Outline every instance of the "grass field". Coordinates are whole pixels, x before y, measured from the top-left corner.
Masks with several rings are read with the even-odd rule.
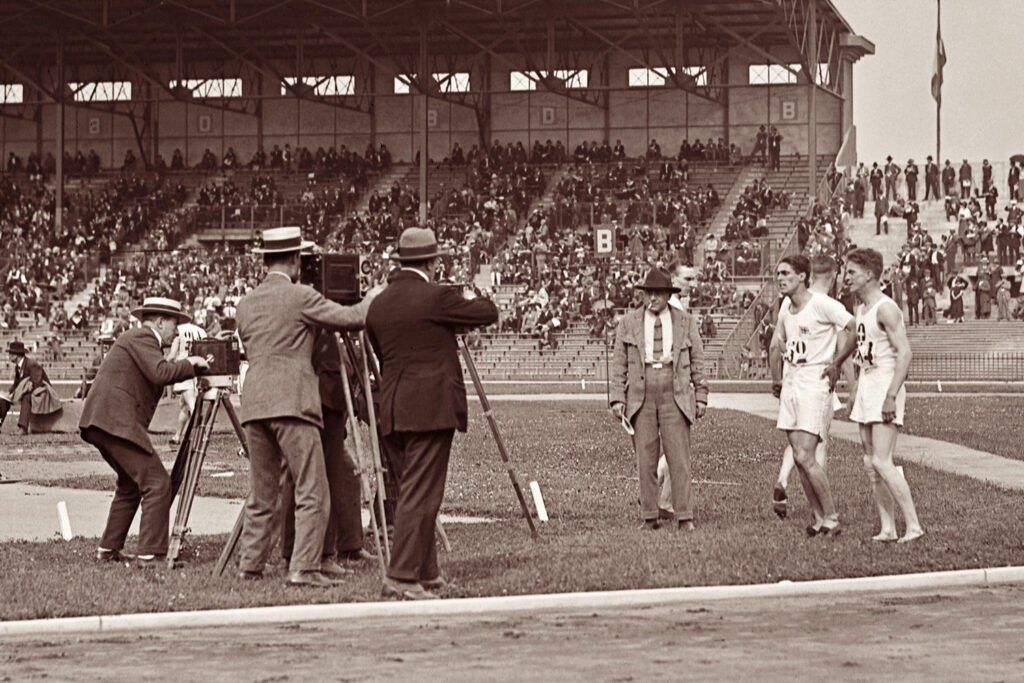
[[[730,410],[715,410],[694,429],[697,532],[690,534],[639,531],[634,460],[628,439],[599,403],[502,403],[495,409],[523,486],[532,479],[540,482],[552,521],[540,526],[540,539],[532,542],[478,406],[471,407],[470,433],[457,437],[443,510],[494,517],[496,523],[448,526],[454,552],[441,558],[445,573],[456,582],[448,597],[632,588],[769,582],[1007,565],[1020,562],[1019,493],[912,465],[905,467],[928,535],[907,547],[870,542],[878,524],[861,466],[859,447],[836,440],[829,467],[844,527],[842,536],[826,539],[805,537],[806,511],[798,487],[791,488],[792,515],[784,522],[772,515],[768,501],[784,440],[768,421]],[[225,538],[190,537],[183,569],[149,572],[92,563],[95,541],[0,544],[0,618],[5,619],[377,599],[380,582],[374,566],[362,567],[347,584],[321,593],[284,588],[282,566],[256,584],[210,575]],[[238,462],[226,437],[211,449],[210,459],[223,463]],[[246,488],[243,470],[230,479],[216,479],[223,495]],[[103,476],[87,483],[105,488]],[[215,494],[205,479],[200,491]]]
[[[1024,460],[1024,395],[953,397],[929,396],[912,396],[908,397],[907,419],[904,429],[905,433],[948,441],[1009,458]]]

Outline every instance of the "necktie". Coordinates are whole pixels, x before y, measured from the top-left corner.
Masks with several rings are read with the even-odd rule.
[[[660,315],[654,320],[653,343],[652,353],[654,362],[658,362],[662,360],[663,350],[662,324]]]

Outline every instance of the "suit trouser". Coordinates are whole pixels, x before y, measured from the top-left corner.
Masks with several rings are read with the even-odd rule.
[[[393,579],[414,582],[434,579],[440,576],[435,538],[435,525],[443,497],[451,445],[455,429],[424,432],[394,432],[385,437],[392,446],[392,467],[398,480],[399,492],[395,515],[394,537],[388,576]]]
[[[280,417],[246,422],[245,428],[250,457],[250,492],[245,504],[243,532],[240,539],[241,549],[240,570],[261,573],[270,556],[283,467],[287,467],[295,483],[295,531],[294,546],[289,566],[289,571],[316,571],[320,568],[325,532],[329,515],[329,492],[319,428],[314,424],[294,417]]]
[[[660,453],[664,452],[670,475],[674,513],[677,520],[693,520],[689,432],[690,424],[675,402],[673,387],[673,369],[670,365],[660,369],[649,366],[645,368],[645,400],[639,411],[631,419],[635,431],[634,446],[637,457],[640,488],[641,516],[646,520],[657,519],[659,494],[657,471],[657,465]]]
[[[105,529],[100,541],[100,547],[112,550],[119,550],[123,548],[129,529],[141,502],[142,511],[138,547],[139,554],[166,555],[168,544],[169,512],[172,499],[170,477],[157,455],[144,450],[134,443],[110,434],[95,427],[90,427],[82,431],[82,438],[98,449],[102,457],[117,474],[117,483],[114,498],[111,504]]]
[[[27,430],[31,420],[31,395],[27,393],[20,399],[20,409],[18,422],[18,426]],[[4,398],[0,398],[0,424],[4,421],[9,410],[12,406],[11,402]]]
[[[926,178],[925,185],[925,200],[931,199],[935,200],[940,199],[938,178],[934,178],[930,180]]]
[[[330,499],[330,513],[324,539],[322,554],[326,556],[361,549],[363,545],[360,484],[356,464],[344,448],[346,433],[346,412],[323,407],[324,429],[320,432]],[[284,514],[282,536],[282,554],[287,560],[291,557],[294,541],[295,523],[294,482],[288,470],[283,473],[284,480],[281,493]]]

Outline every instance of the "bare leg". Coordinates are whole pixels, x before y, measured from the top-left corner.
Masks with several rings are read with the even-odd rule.
[[[913,540],[924,534],[917,516],[910,489],[906,481],[894,465],[892,460],[897,434],[897,426],[886,423],[874,423],[870,425],[872,433],[872,465],[890,494],[902,511],[906,525],[905,535],[900,539],[902,543]]]
[[[874,536],[871,540],[880,541],[894,541],[898,538],[895,520],[895,502],[891,494],[879,476],[873,465],[873,450],[872,425],[861,425],[860,426],[860,434],[864,452],[863,459],[865,471],[871,484],[872,494],[879,512],[881,527],[880,533]]]
[[[827,477],[824,470],[815,459],[815,452],[819,439],[817,435],[801,431],[790,431],[788,435],[794,451],[795,462],[816,518],[816,528],[818,527],[817,519],[820,515],[822,525],[830,529],[838,527],[838,517]]]
[[[789,477],[795,465],[793,447],[788,444],[783,454],[783,458],[777,481],[784,488],[788,487],[788,483]]]

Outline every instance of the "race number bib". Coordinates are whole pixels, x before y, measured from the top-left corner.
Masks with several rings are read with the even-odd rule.
[[[858,323],[857,328],[857,344],[855,358],[855,363],[862,367],[874,367],[873,342],[866,339],[866,330],[863,323]]]
[[[787,363],[795,365],[806,363],[807,346],[805,341],[801,339],[789,340],[788,339],[784,359]]]

